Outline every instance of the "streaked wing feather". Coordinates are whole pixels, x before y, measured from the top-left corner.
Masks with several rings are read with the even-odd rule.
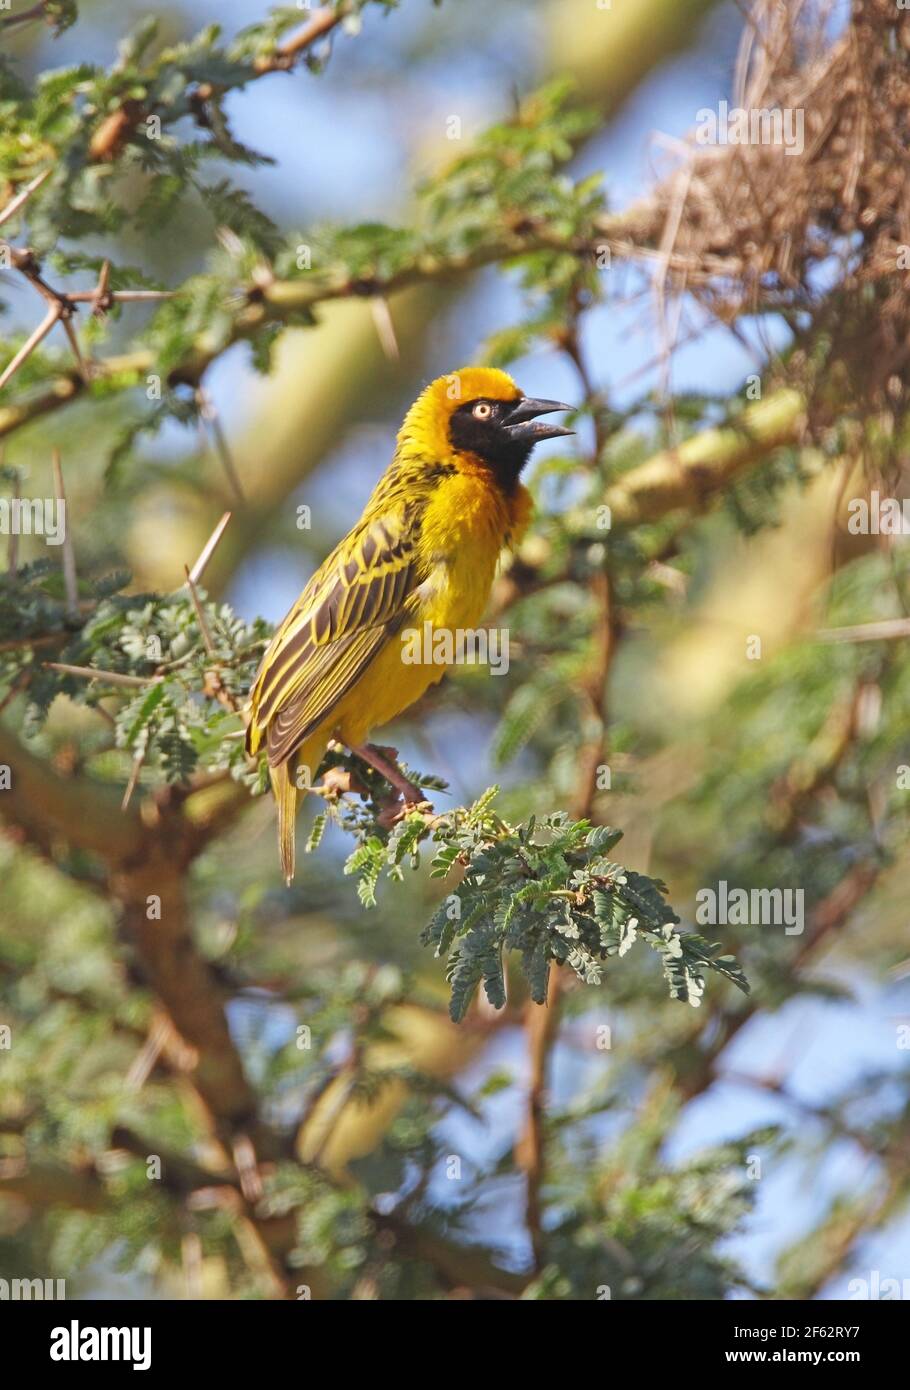
[[[336,549],[315,574],[277,632],[263,660],[251,697],[253,723],[259,732],[268,730],[269,761],[274,764],[289,756],[295,746],[327,716],[403,620],[408,597],[420,581],[416,550],[420,511],[413,505],[361,524]]]
[[[287,759],[330,713],[406,618],[406,611],[389,623],[380,627],[366,628],[317,649],[308,671],[307,685],[291,700],[282,704],[268,725],[268,758],[273,766]]]

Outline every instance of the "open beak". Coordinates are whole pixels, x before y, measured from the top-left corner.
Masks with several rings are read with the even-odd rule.
[[[525,397],[520,399],[509,413],[503,425],[504,432],[510,439],[533,444],[541,440],[574,434],[574,432],[560,425],[538,422],[537,417],[557,411],[572,411],[574,407],[554,400],[538,399]]]

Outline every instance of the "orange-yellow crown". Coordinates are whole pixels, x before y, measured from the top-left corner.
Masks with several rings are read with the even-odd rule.
[[[436,379],[425,388],[407,413],[398,436],[399,446],[413,448],[416,444],[423,456],[443,460],[450,454],[449,423],[452,413],[464,403],[481,398],[504,400],[518,400],[523,394],[508,374],[496,368],[466,367]]]

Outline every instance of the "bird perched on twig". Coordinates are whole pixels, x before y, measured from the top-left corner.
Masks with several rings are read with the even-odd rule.
[[[305,791],[332,737],[374,768],[403,796],[405,810],[423,798],[384,751],[366,743],[371,730],[395,718],[444,675],[444,665],[403,660],[403,635],[409,631],[472,630],[485,610],[501,549],[520,540],[529,520],[532,499],[518,479],[537,441],[573,432],[538,417],[573,408],[554,400],[526,398],[507,374],[496,369],[468,368],[438,379],[425,388],[405,417],[392,461],[373,492],[359,521],[317,570],[275,633],[251,689],[246,746],[252,756],[265,744],[278,811],[280,859],[287,883],[293,878],[298,791]]]

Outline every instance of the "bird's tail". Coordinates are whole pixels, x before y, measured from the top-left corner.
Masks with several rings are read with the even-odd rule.
[[[277,804],[279,849],[281,864],[286,883],[290,884],[294,876],[295,868],[295,827],[298,795],[294,777],[295,768],[294,759],[269,768],[271,782]]]
[[[292,882],[295,871],[295,840],[296,818],[299,797],[304,794],[313,779],[324,752],[327,739],[325,735],[319,735],[303,744],[291,758],[280,764],[268,768],[277,806],[279,850],[282,871],[288,885]],[[301,777],[302,770],[307,768],[307,777]]]

